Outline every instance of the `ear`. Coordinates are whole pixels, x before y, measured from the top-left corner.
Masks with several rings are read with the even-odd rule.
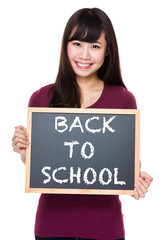
[[[107,49],[106,48],[105,56],[108,56],[109,54],[109,50]]]

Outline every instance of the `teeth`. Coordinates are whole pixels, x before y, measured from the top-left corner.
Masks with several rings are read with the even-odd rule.
[[[92,64],[85,64],[79,63],[77,62],[78,65],[84,67],[91,65]]]

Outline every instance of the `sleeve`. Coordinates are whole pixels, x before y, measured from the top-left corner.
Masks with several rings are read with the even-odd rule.
[[[40,107],[39,98],[40,90],[38,90],[34,92],[31,96],[29,102],[28,107]]]
[[[126,109],[137,109],[137,105],[136,100],[134,96],[131,92],[126,89],[123,89],[123,108]]]

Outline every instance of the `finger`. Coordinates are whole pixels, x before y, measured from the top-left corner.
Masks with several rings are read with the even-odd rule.
[[[13,150],[18,153],[21,153],[22,151],[23,150],[27,150],[25,149],[29,146],[27,144],[19,143],[18,143],[13,146]]]
[[[15,131],[26,135],[27,136],[28,136],[27,131],[27,129],[26,128],[22,126],[17,126],[19,127],[15,127]]]
[[[149,188],[149,183],[145,180],[141,178],[138,178],[137,182],[138,180],[146,189]]]
[[[12,141],[14,141],[16,139],[21,138],[25,140],[28,140],[28,137],[25,132],[15,130],[14,137],[13,135]]]
[[[19,137],[17,137],[13,140],[12,145],[13,146],[14,146],[18,143],[19,143],[23,144],[28,145],[29,143],[28,139],[24,139]]]
[[[152,176],[151,178],[147,180],[147,181],[149,185],[150,186],[153,180]]]
[[[17,128],[21,129],[25,131],[27,131],[27,130],[24,126],[21,125],[14,127]]]
[[[141,199],[140,198],[136,189],[134,189],[134,195],[132,195],[133,198],[137,200]]]
[[[28,136],[26,128],[22,126],[18,126],[14,128],[16,129],[15,130],[14,135],[11,140],[13,141],[13,139],[14,139],[16,134],[19,133],[24,134],[22,135]]]
[[[140,173],[140,177],[147,181],[150,185],[151,183],[153,180],[153,179],[148,173],[144,172],[141,171]]]
[[[25,156],[26,154],[26,149],[22,148],[23,149],[13,149],[14,151],[15,152],[21,155]]]
[[[27,147],[29,145],[29,141],[27,136],[24,135],[19,133],[15,133],[13,139],[12,138],[12,143],[13,149],[19,149],[17,148]],[[19,144],[24,144],[24,146],[23,146]]]
[[[140,187],[136,184],[135,183],[135,187],[137,192],[139,196],[139,197],[144,198],[145,196],[144,192],[142,191]]]
[[[137,184],[140,189],[144,194],[148,192],[147,187],[144,187],[146,186],[142,184],[146,184],[145,183],[144,179],[142,183],[140,180],[137,180],[136,184]],[[148,186],[148,185],[147,184],[147,186]]]

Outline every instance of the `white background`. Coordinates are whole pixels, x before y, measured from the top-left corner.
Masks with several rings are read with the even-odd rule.
[[[55,81],[58,66],[62,35],[66,23],[68,19],[76,10],[86,7],[98,7],[105,11],[112,21],[116,33],[119,49],[123,79],[128,89],[135,95],[141,114],[141,152],[142,170],[146,171],[153,176],[154,180],[145,198],[138,201],[129,196],[122,196],[123,209],[126,234],[126,240],[136,240],[140,239],[145,240],[165,239],[164,226],[165,204],[164,183],[164,134],[165,136],[164,123],[165,118],[164,109],[164,84],[165,80],[164,65],[165,50],[164,46],[165,40],[164,29],[165,18],[163,0],[134,0],[101,0],[103,1],[91,0],[76,1],[72,0],[67,1],[45,0],[5,0],[0,2],[0,79],[1,83],[0,92],[1,115],[0,120],[0,145],[1,157],[0,162],[1,166],[0,173],[0,210],[1,228],[0,235],[3,240],[13,239],[22,240],[34,240],[33,231],[36,211],[39,194],[24,194],[25,174],[25,167],[22,163],[18,154],[14,153],[11,146],[11,141],[14,131],[14,127],[21,124],[26,126],[26,114],[28,101],[31,94],[42,86],[46,85]]]

